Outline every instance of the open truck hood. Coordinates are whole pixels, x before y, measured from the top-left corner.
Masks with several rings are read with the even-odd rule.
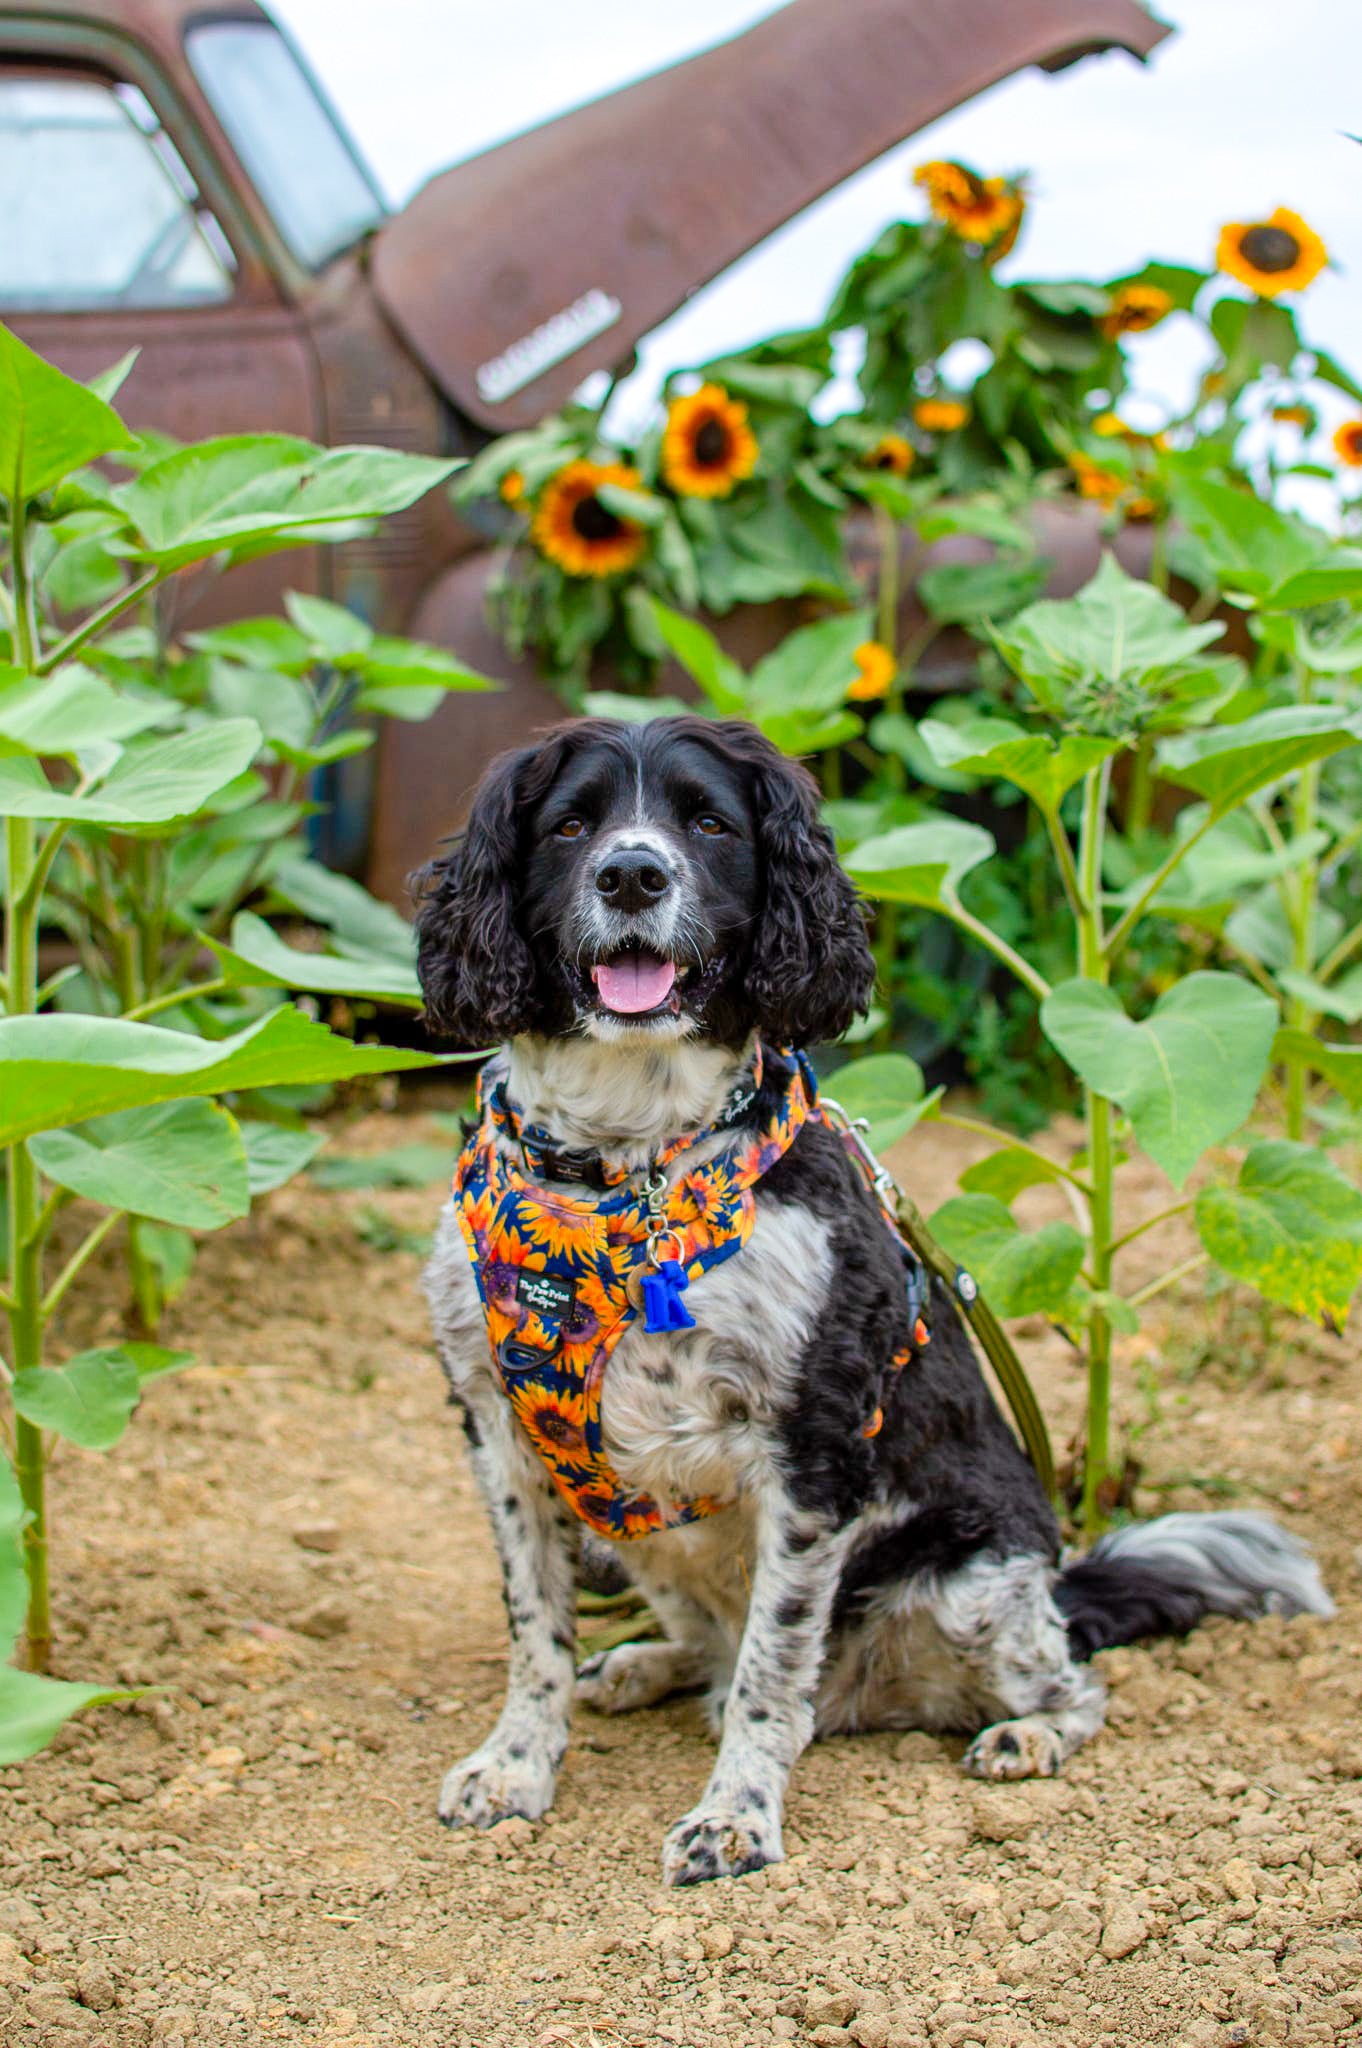
[[[376,235],[371,275],[387,313],[452,403],[495,433],[532,423],[564,402],[587,373],[624,363],[635,345],[700,287],[825,192],[950,109],[1027,65],[1054,69],[1114,46],[1142,59],[1170,32],[1135,0],[854,0],[793,0],[747,33],[438,174]]]

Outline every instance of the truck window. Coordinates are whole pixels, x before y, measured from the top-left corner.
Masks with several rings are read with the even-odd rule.
[[[205,22],[187,32],[186,47],[190,63],[247,173],[259,191],[293,253],[309,268],[318,268],[369,232],[383,216],[383,203],[364,165],[309,75],[282,34],[269,22]]]
[[[136,88],[87,78],[0,77],[0,305],[13,310],[156,308],[218,302],[232,295],[234,258],[216,222],[203,206],[189,173],[146,99]]]

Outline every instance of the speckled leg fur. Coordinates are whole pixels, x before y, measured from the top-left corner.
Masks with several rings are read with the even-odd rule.
[[[575,1605],[573,1578],[576,1533],[572,1518],[524,1446],[509,1408],[485,1378],[468,1397],[467,1426],[473,1466],[487,1507],[501,1561],[510,1638],[507,1696],[497,1727],[478,1750],[448,1771],[441,1786],[438,1811],[445,1824],[486,1827],[515,1814],[536,1820],[552,1803],[556,1778],[566,1747],[574,1675]]]

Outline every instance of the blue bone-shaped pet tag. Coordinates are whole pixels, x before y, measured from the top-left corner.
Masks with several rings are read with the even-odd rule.
[[[662,1261],[657,1269],[644,1274],[642,1280],[645,1333],[658,1334],[696,1327],[695,1321],[680,1298],[689,1284],[689,1277],[677,1260]]]

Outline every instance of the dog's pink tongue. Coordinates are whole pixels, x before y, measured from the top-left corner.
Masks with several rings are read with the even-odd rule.
[[[675,980],[675,965],[647,952],[623,954],[611,963],[598,965],[591,970],[603,1003],[612,1011],[624,1014],[642,1013],[658,1007],[670,993]]]

